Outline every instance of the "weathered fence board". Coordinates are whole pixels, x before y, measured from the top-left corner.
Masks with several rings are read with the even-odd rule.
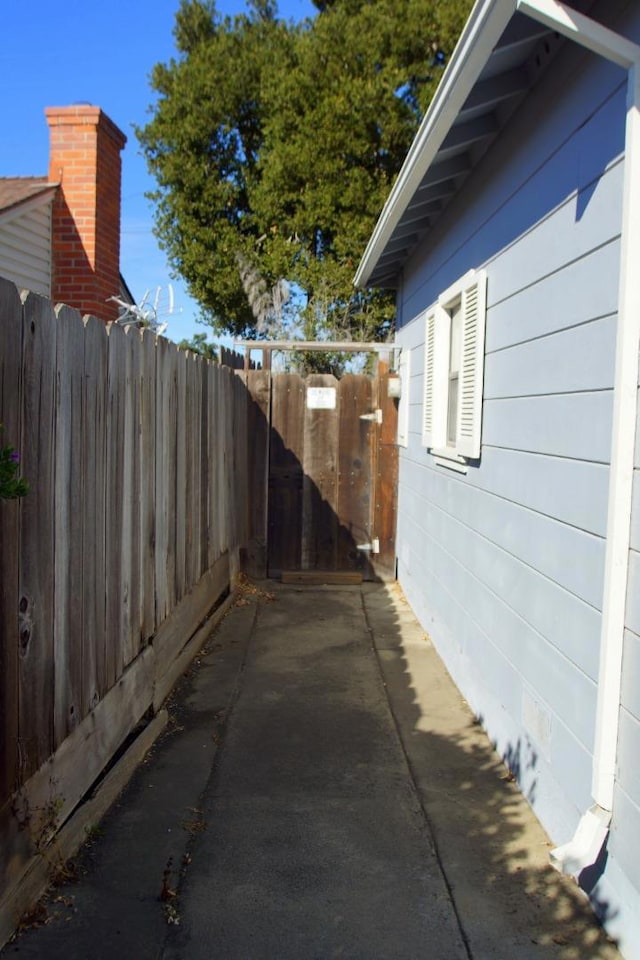
[[[287,569],[300,569],[302,536],[304,433],[304,383],[300,377],[294,374],[279,374],[273,376],[272,383],[269,486],[268,503],[269,573],[274,576]]]
[[[188,488],[187,441],[188,432],[187,379],[188,354],[184,351],[178,351],[177,358],[176,454],[175,467],[176,471],[175,552],[175,599],[179,602],[185,594],[186,573],[187,505]]]
[[[0,580],[0,749],[0,793],[0,805],[13,789],[18,777],[19,659],[19,636],[16,603],[19,585],[19,505],[17,501],[0,501],[0,556],[2,566]],[[0,278],[0,423],[4,426],[0,438],[0,444],[19,448],[21,432],[21,364],[15,360],[22,357],[22,305],[16,287]]]
[[[155,594],[155,621],[160,624],[169,613],[169,489],[167,460],[169,451],[171,376],[170,355],[170,346],[167,340],[158,339],[156,347],[156,413],[154,437],[155,441],[155,518],[154,539],[155,543],[154,566]]]
[[[379,432],[376,453],[375,499],[374,526],[379,542],[379,553],[371,557],[376,574],[381,578],[386,580],[395,579],[395,539],[397,506],[398,466],[397,428],[398,416],[397,401],[390,397],[388,389],[389,372],[387,363],[380,362],[378,383],[378,405],[382,412],[382,423],[378,428]]]
[[[137,328],[127,327],[126,332],[126,382],[124,453],[122,550],[122,573],[121,594],[123,598],[122,617],[123,663],[126,667],[135,657],[140,647],[140,622],[139,617],[140,599],[140,518],[140,452],[138,435],[140,416],[140,336]]]
[[[397,477],[397,452],[395,442],[397,412],[394,400],[388,397],[386,380],[364,375],[346,375],[339,381],[329,375],[311,375],[304,380],[293,374],[272,377],[269,470],[268,570],[271,576],[282,572],[319,571],[359,572],[364,579],[393,578],[395,554],[395,501]],[[374,552],[379,539],[381,553]]]
[[[226,368],[221,369],[222,376],[217,380],[217,394],[215,408],[217,415],[217,437],[218,441],[216,452],[217,478],[216,487],[225,491],[223,497],[218,497],[216,501],[216,544],[218,552],[223,552],[228,548],[227,525],[227,515],[226,508],[229,503],[230,484],[226,468],[226,462],[230,452],[230,446],[229,441],[232,428],[228,421],[227,412],[229,408],[227,402],[227,394],[225,388],[225,384],[230,382],[230,376]]]
[[[29,495],[18,502],[0,502],[0,884],[0,938],[15,919],[12,911],[46,879],[43,863],[53,856],[56,830],[80,813],[88,791],[126,739],[162,701],[229,603],[241,550],[251,573],[324,568],[369,573],[369,560],[355,548],[379,524],[383,566],[392,563],[392,507],[376,505],[371,522],[372,493],[391,490],[396,475],[379,462],[380,451],[392,444],[392,425],[360,419],[373,403],[369,378],[302,378],[231,369],[182,352],[163,338],[80,316],[29,293],[21,300],[13,285],[0,282],[0,417],[7,441],[20,451],[22,472],[31,485]],[[306,389],[323,388],[319,404],[305,404]],[[323,408],[329,390],[334,409]]]
[[[123,538],[125,455],[126,356],[127,344],[124,328],[112,324],[108,331],[108,363],[106,427],[106,522],[105,553],[108,574],[106,582],[106,689],[111,688],[122,671],[124,664],[122,627],[124,619],[122,611],[127,599],[122,595],[123,573]]]
[[[200,496],[199,503],[195,505],[200,514],[199,519],[200,532],[199,571],[200,576],[206,571],[209,565],[208,558],[209,547],[208,543],[209,527],[209,473],[210,457],[209,434],[210,415],[209,406],[209,373],[210,363],[199,364],[201,389],[200,398],[200,409],[198,417],[200,428],[200,448],[201,452],[200,469]]]
[[[50,302],[30,293],[25,299],[23,317],[23,411],[21,441],[23,471],[31,485],[28,510],[21,509],[19,597],[15,597],[19,612],[20,629],[19,730],[19,754],[20,778],[25,779],[43,763],[54,749],[54,654],[53,635],[55,550],[54,545],[54,480],[55,476],[54,445],[56,324]]]
[[[200,406],[199,400],[198,371],[201,365],[195,355],[187,353],[185,388],[186,392],[185,435],[186,444],[185,461],[186,470],[184,495],[185,503],[185,534],[184,543],[185,589],[198,579],[199,540],[199,518],[200,512],[198,508],[200,488],[200,454],[199,435],[200,429],[197,417]]]
[[[106,423],[108,342],[104,324],[95,318],[89,317],[85,319],[83,385],[83,426],[82,455],[83,497],[77,508],[82,516],[83,533],[81,551],[83,572],[82,609],[81,629],[82,635],[83,717],[96,706],[100,698],[107,690],[106,651],[107,640],[105,595],[103,590],[96,589],[97,584],[106,584],[107,572],[105,545],[106,515],[105,510],[106,476]]]
[[[348,375],[341,380],[339,386],[339,434],[337,507],[338,523],[338,570],[361,570],[366,577],[371,573],[367,551],[358,550],[358,546],[369,543],[374,535],[371,526],[372,514],[371,493],[376,426],[372,421],[361,419],[362,413],[366,415],[374,410],[373,395],[374,380],[366,376]]]
[[[338,417],[335,410],[316,408],[307,402],[305,409],[303,466],[304,470],[303,495],[302,569],[334,570],[337,560],[336,552],[338,536],[337,507]],[[306,381],[307,397],[310,390],[317,389],[337,392],[338,382],[332,375],[315,374],[308,377]]]
[[[62,743],[57,750],[39,769],[18,794],[15,802],[16,816],[27,831],[35,847],[41,847],[48,835],[53,835],[57,826],[64,822],[152,702],[155,676],[155,653],[149,646],[124,672],[119,680],[85,719]],[[83,763],[77,762],[80,755]]]
[[[247,427],[248,407],[248,397],[246,388],[239,377],[234,375],[231,384],[233,400],[232,407],[233,424],[232,422],[233,455],[234,461],[233,476],[238,479],[232,484],[233,511],[242,542],[246,542],[246,531],[248,527],[249,497],[248,480],[248,465],[249,457]]]
[[[213,365],[209,365],[207,369],[208,420],[207,427],[208,471],[207,498],[207,563],[209,567],[221,551],[219,542],[218,527],[219,477],[218,461],[220,456],[220,438],[218,405],[219,399],[218,393],[220,378]]]
[[[177,479],[178,459],[179,410],[178,393],[178,366],[180,354],[174,343],[168,343],[166,356],[169,393],[169,402],[166,424],[162,424],[161,428],[167,431],[164,459],[159,465],[167,491],[167,514],[168,536],[166,563],[168,609],[173,611],[178,599],[176,584],[176,570],[177,558],[180,548],[177,538],[178,525],[177,518],[179,500]]]
[[[73,626],[82,621],[83,572],[82,550],[74,549],[74,545],[82,543],[82,513],[77,506],[82,503],[84,480],[82,471],[84,339],[84,327],[78,312],[67,307],[60,307],[57,312],[56,359],[55,455],[54,664],[54,745],[61,743],[83,718],[83,667],[82,632]]]
[[[209,612],[225,593],[230,583],[230,569],[229,554],[225,552],[204,575],[189,594],[178,604],[173,614],[165,624],[160,626],[153,643],[156,659],[156,678],[154,700],[156,708],[162,703],[193,655],[197,642],[191,646],[191,656],[184,657],[186,648],[201,626],[212,629],[212,622],[208,617]],[[206,629],[200,640],[200,647],[206,638]]]
[[[268,486],[269,422],[271,390],[271,374],[267,371],[250,371],[236,374],[245,386],[247,394],[247,411],[246,424],[248,452],[247,471],[247,515],[246,552],[243,565],[250,576],[261,578],[266,576],[267,568],[267,503],[265,492]]]
[[[147,330],[142,333],[140,374],[141,380],[140,432],[140,470],[141,474],[140,501],[140,631],[141,643],[146,643],[154,633],[156,622],[155,597],[155,493],[156,471],[155,456],[157,387],[156,382],[156,353],[155,336]]]
[[[205,574],[184,599],[176,605],[171,617],[160,625],[153,640],[153,645],[157,656],[159,673],[173,661],[212,607],[229,583],[229,555],[225,552]]]
[[[175,345],[149,333],[102,323],[63,306],[56,312],[50,302],[30,294],[21,299],[14,285],[0,281],[0,421],[5,425],[4,442],[13,444],[22,456],[21,471],[32,487],[21,501],[0,501],[0,889],[0,931],[6,932],[15,920],[12,911],[47,879],[41,865],[52,858],[55,832],[77,809],[87,791],[150,708],[156,710],[226,607],[238,556],[247,533],[246,496],[250,458],[249,411],[245,387],[230,369],[178,351]]]
[[[93,794],[82,806],[74,817],[63,826],[56,836],[52,846],[35,855],[17,881],[0,896],[0,944],[4,943],[12,934],[23,916],[30,909],[49,883],[52,871],[75,855],[84,842],[90,829],[95,826],[116,799],[147,752],[167,724],[168,715],[166,710],[161,710],[141,733],[100,783]]]

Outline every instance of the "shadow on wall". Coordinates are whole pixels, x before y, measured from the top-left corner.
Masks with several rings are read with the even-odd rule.
[[[312,618],[326,621],[326,631],[355,624],[349,643],[363,642],[357,604],[344,603],[345,591],[361,591],[390,702],[470,957],[490,960],[620,960],[576,886],[548,865],[548,844],[508,770],[502,764],[402,599],[391,599],[389,589],[373,584],[319,593],[302,588]],[[212,830],[218,830],[219,859],[210,858],[207,882],[218,890],[211,929],[227,931],[239,923],[257,934],[283,923],[275,891],[281,891],[278,878],[287,865],[288,844],[296,848],[296,830],[284,842],[267,834],[261,843],[242,844],[219,829],[225,817],[225,797],[210,797],[211,809],[192,834],[184,830],[185,817],[192,821],[195,799],[183,789],[193,777],[194,748],[200,757],[203,740],[225,736],[221,725],[228,712],[220,694],[237,688],[228,660],[235,645],[235,664],[240,664],[248,603],[269,604],[270,638],[275,652],[291,617],[284,588],[274,608],[270,595],[257,590],[226,619],[226,637],[219,631],[171,699],[179,723],[135,773],[135,777],[68,876],[78,878],[57,888],[49,909],[59,920],[28,931],[1,955],[66,960],[91,929],[94,960],[138,955],[143,930],[145,956],[185,956],[180,927],[167,925],[157,890],[167,869],[168,843],[175,863],[187,862],[202,870],[203,851]],[[381,722],[380,703],[345,695],[349,689],[335,664],[328,670],[320,649],[307,656],[298,646],[284,662],[272,656],[265,711],[256,718],[257,749],[248,752],[249,765],[234,768],[247,797],[263,797],[265,788],[299,815],[301,782],[310,801],[330,812],[340,808],[341,784],[353,810],[360,803],[353,791],[354,778],[389,756],[388,725]],[[330,857],[315,865],[310,857],[324,838],[300,833],[311,868],[295,880],[300,902],[311,896],[320,900],[331,882]],[[318,934],[318,912],[295,912],[294,942],[310,947],[297,955],[327,957],[332,925],[329,919]],[[260,896],[246,900],[245,856],[266,885]],[[377,868],[389,876],[396,870],[407,879],[400,853],[387,851]],[[349,842],[375,844],[376,830],[364,826]],[[175,904],[189,900],[189,870],[173,895]],[[362,917],[370,910],[370,877],[362,877]],[[300,771],[300,738],[307,739],[311,764]],[[330,907],[340,912],[340,887],[331,890]],[[425,944],[425,956],[447,960],[447,955]],[[300,627],[300,588],[288,588],[294,598]],[[154,794],[171,800],[148,806],[151,785]],[[340,939],[341,956],[363,956],[349,949]],[[398,920],[387,914],[386,928],[397,931]],[[405,943],[398,939],[398,955],[407,956]],[[368,816],[375,793],[365,796]],[[202,768],[198,775],[205,784],[210,772]],[[612,918],[607,904],[600,904],[604,917]],[[335,849],[335,837],[328,836],[327,850]],[[238,885],[227,885],[230,870]],[[233,737],[227,738],[225,750],[232,750]],[[309,677],[317,696],[310,696]],[[221,800],[221,818],[214,816]]]
[[[489,960],[614,960],[620,956],[599,927],[585,899],[573,882],[557,874],[548,863],[548,842],[515,783],[525,767],[537,765],[535,753],[519,742],[507,750],[506,769],[451,681],[437,655],[403,599],[375,583],[360,588],[391,707],[470,955]],[[57,902],[69,897],[85,904],[65,921],[30,931],[5,953],[60,960],[74,954],[74,939],[80,929],[91,929],[96,951],[93,959],[136,955],[134,937],[147,917],[145,950],[158,957],[174,932],[161,920],[163,905],[158,899],[158,884],[167,863],[167,836],[183,837],[184,849],[174,851],[176,864],[185,853],[197,859],[199,832],[191,838],[184,830],[185,807],[174,797],[175,783],[188,783],[190,755],[177,738],[190,738],[189,710],[197,714],[199,751],[201,730],[219,736],[222,702],[209,692],[193,707],[192,687],[200,662],[172,701],[179,704],[181,723],[136,773],[131,784],[104,824],[104,833],[84,856],[78,882],[56,890]],[[353,775],[353,753],[342,749],[341,730],[365,730],[359,748],[361,765],[366,768],[380,731],[380,704],[338,697],[343,678],[335,676],[327,698],[323,684],[316,686],[320,700],[298,695],[296,686],[319,672],[321,654],[317,662],[287,670],[288,696],[268,699],[268,717],[256,729],[272,731],[259,752],[259,766],[242,774],[257,781],[258,791],[278,783],[285,799],[289,783],[293,795],[299,786],[299,750],[289,751],[284,729],[309,737],[309,753],[317,767],[316,803],[327,803],[327,783],[333,797]],[[116,860],[128,878],[127,899],[136,923],[122,922],[123,896],[109,896],[108,865]],[[322,613],[328,630],[354,616],[353,607],[342,603],[340,593],[325,592],[326,608]],[[235,690],[223,647],[217,656],[215,639],[205,669]],[[272,622],[274,643],[287,620],[286,591],[282,591]],[[155,818],[162,806],[149,808],[147,780],[154,784],[154,792],[172,798],[162,817]],[[610,921],[616,915],[608,903],[598,903],[601,919]],[[184,774],[164,761],[168,751],[185,766]],[[130,831],[134,808],[145,824],[144,830]],[[327,499],[316,489],[323,522],[327,521]],[[256,922],[253,903],[244,918],[247,924]],[[333,515],[329,529],[340,530],[341,522]],[[310,615],[318,620],[318,608],[310,603]],[[262,855],[271,858],[274,852],[267,843]],[[134,877],[129,864],[141,865]],[[229,615],[242,617],[242,606]],[[295,702],[298,714],[287,715]],[[250,434],[245,449],[253,450]]]
[[[548,216],[563,207],[576,223],[582,221],[592,208],[595,218],[612,217],[607,192],[598,206],[597,195],[601,184],[607,177],[616,175],[612,169],[624,151],[625,121],[625,83],[616,67],[601,61],[596,64],[585,99],[593,105],[592,112],[579,124],[576,104],[571,102],[564,114],[562,101],[558,101],[557,90],[566,87],[575,100],[574,82],[581,69],[582,52],[576,47],[564,61],[561,74],[552,67],[544,81],[546,93],[537,100],[532,112],[522,111],[509,122],[499,140],[473,173],[428,242],[430,273],[420,281],[421,299],[430,302],[470,267],[487,262],[545,221]],[[531,150],[530,129],[540,129],[539,148]],[[614,220],[609,239],[614,239],[620,229]],[[532,247],[532,257],[542,253]],[[427,247],[422,247],[421,258],[425,256]],[[548,106],[556,100],[557,108]]]
[[[397,492],[397,448],[387,438],[396,434],[397,406],[386,389],[386,374],[378,378],[349,374],[338,380],[332,376],[312,375],[305,379],[295,374],[270,375],[265,371],[238,375],[246,384],[247,536],[242,558],[245,571],[251,576],[280,576],[283,571],[334,571],[360,574],[363,580],[393,579],[395,574],[395,523]],[[307,400],[310,387],[335,393],[335,408],[309,408]],[[371,410],[379,406],[383,410],[382,425],[372,419]],[[375,556],[369,551],[375,536],[380,550]]]
[[[303,465],[275,429],[270,429],[270,463],[268,515],[268,569],[270,575],[279,576],[283,570],[295,571],[302,570],[348,571],[361,574],[364,580],[375,580],[376,576],[367,553],[357,548],[359,543],[366,543],[370,536],[363,514],[369,512],[370,498],[368,487],[363,489],[356,505],[360,517],[342,522],[324,495],[305,473]],[[327,472],[333,471],[336,465],[326,462]],[[362,464],[354,465],[354,469],[361,470]]]
[[[503,756],[503,760],[511,778],[519,784],[525,779],[530,782],[525,794],[527,800],[532,806],[535,802],[537,781],[525,776],[525,774],[536,770],[538,758],[537,752],[532,743],[528,740],[524,744],[519,737],[515,745],[509,744]],[[482,715],[478,715],[478,723],[484,728],[484,721]]]
[[[111,237],[105,239],[104,230],[97,237],[97,248],[93,253],[94,259],[92,263],[82,235],[62,192],[58,191],[55,199],[57,231],[54,236],[55,254],[53,260],[52,293],[51,298],[55,303],[62,303],[79,310],[82,315],[92,315],[106,323],[118,320],[119,307],[107,298],[120,296],[119,285],[110,290],[103,277],[104,265],[99,259],[104,252],[101,245],[112,241]]]
[[[394,605],[377,587],[363,587],[379,599],[375,622],[383,624],[381,635],[374,629],[380,664],[394,693],[393,704],[406,751],[432,828],[447,881],[462,917],[470,920],[467,935],[478,954],[497,960],[527,960],[536,946],[536,955],[572,960],[618,957],[574,880],[559,875],[549,864],[550,842],[528,806],[536,800],[538,753],[533,742],[520,740],[507,746],[501,760],[482,729],[483,717],[472,717],[435,651],[420,630],[420,650],[431,658],[433,676],[427,690],[416,689],[411,660],[411,648],[402,648],[401,614],[403,602]],[[280,523],[288,529],[277,540],[270,570],[299,569],[303,555],[307,555],[306,569],[347,568],[350,560],[366,579],[377,579],[365,553],[358,552],[352,526],[342,522],[317,486],[305,474],[302,462],[272,427],[269,439],[272,461],[278,465],[271,482],[269,520],[270,536]],[[609,904],[592,899],[592,905],[602,923],[616,916]],[[303,534],[305,504],[317,522]],[[600,874],[582,878],[584,889],[591,893]],[[269,431],[267,419],[254,410],[261,431]],[[526,798],[520,791],[518,783],[527,783]]]

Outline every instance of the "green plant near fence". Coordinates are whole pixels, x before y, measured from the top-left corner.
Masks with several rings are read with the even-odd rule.
[[[20,456],[9,443],[0,447],[0,499],[14,499],[25,496],[29,490],[29,485],[19,474]],[[0,423],[0,438],[3,428]]]

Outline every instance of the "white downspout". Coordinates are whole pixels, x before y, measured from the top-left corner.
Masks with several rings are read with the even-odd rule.
[[[623,640],[630,539],[630,528],[638,391],[638,365],[640,337],[640,285],[637,280],[640,261],[640,179],[638,175],[640,156],[640,63],[629,69],[628,82],[618,324],[616,347],[616,370],[605,576],[598,704],[594,758],[593,795],[598,804],[610,810],[612,806],[621,683]]]
[[[628,577],[635,441],[637,420],[640,337],[640,135],[640,47],[594,21],[553,0],[516,0],[516,9],[545,24],[583,46],[628,70],[623,197],[613,418],[603,602],[592,784],[593,806],[582,818],[573,839],[551,852],[551,861],[556,868],[577,877],[583,869],[595,862],[607,837],[613,804],[621,693],[623,645]]]

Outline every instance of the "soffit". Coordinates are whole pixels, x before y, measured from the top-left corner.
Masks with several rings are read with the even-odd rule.
[[[404,264],[425,236],[435,225],[455,195],[537,81],[565,40],[552,31],[515,10],[515,0],[483,0],[476,4],[369,242],[355,278],[356,285],[395,289]],[[574,8],[583,11],[591,5],[590,0],[574,1]]]

